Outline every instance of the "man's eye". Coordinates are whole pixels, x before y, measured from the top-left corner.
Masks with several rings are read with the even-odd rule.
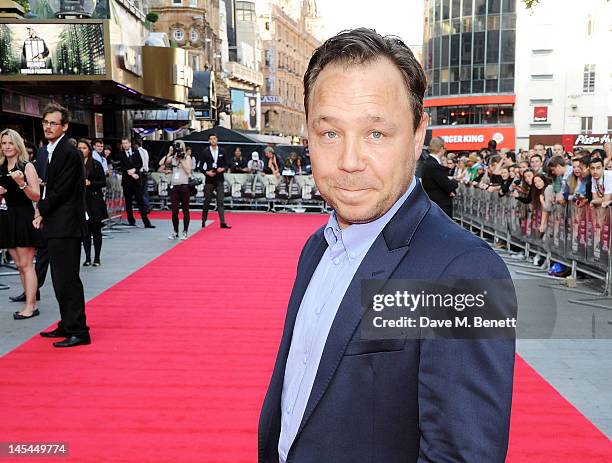
[[[337,138],[337,133],[332,131],[327,131],[329,132],[325,132],[324,136],[329,139],[333,139]]]
[[[371,134],[372,138],[377,140],[382,139],[383,135],[381,132],[377,131],[373,131]]]

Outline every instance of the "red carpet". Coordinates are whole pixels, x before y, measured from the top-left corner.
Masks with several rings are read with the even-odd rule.
[[[93,345],[67,350],[55,350],[48,341],[37,336],[0,360],[0,442],[69,442],[71,456],[65,459],[20,458],[13,461],[130,462],[256,462],[256,433],[259,410],[273,365],[300,248],[309,234],[326,220],[323,216],[306,215],[230,214],[228,220],[235,228],[221,231],[217,223],[180,244],[88,303],[89,324],[92,328]],[[612,450],[608,440],[522,360],[517,365],[510,462],[612,462]]]

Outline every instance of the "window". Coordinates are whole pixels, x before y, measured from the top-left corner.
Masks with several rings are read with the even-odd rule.
[[[189,0],[189,6],[193,8],[197,8],[198,4],[197,6],[197,0]]]
[[[193,56],[191,57],[192,61],[191,66],[194,72],[200,71],[199,70],[199,61],[197,56]]]
[[[175,29],[172,35],[174,39],[175,40],[179,42],[184,40],[184,32],[180,29]]]
[[[172,5],[175,6],[182,6],[182,0],[172,0]]]
[[[241,1],[236,1],[236,17],[237,21],[248,21],[252,22],[256,20],[255,8],[255,4],[251,2]]]
[[[553,74],[532,74],[531,77],[532,80],[553,80]]]
[[[612,134],[612,116],[608,116],[608,134]]]
[[[593,117],[581,117],[581,133],[584,134],[588,134],[592,133],[593,119]]]
[[[269,96],[270,95],[274,93],[274,79],[273,77],[270,77],[266,78],[266,92]]]
[[[190,34],[190,41],[193,42],[197,42],[199,38],[199,34],[198,34],[197,30],[193,29],[191,29]]]
[[[583,93],[595,93],[595,64],[588,64],[584,66],[583,81]]]

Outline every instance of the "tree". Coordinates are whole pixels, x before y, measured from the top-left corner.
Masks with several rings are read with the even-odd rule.
[[[30,11],[29,2],[29,0],[15,0],[15,2],[21,6],[24,10],[26,12]]]

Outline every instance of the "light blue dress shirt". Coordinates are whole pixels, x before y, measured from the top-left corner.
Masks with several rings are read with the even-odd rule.
[[[105,175],[108,173],[108,167],[107,160],[96,151],[94,150],[92,154],[92,158],[97,161],[102,165]]]
[[[313,385],[327,338],[340,304],[347,289],[367,252],[376,239],[404,202],[417,183],[414,177],[407,190],[383,216],[369,223],[351,225],[344,229],[340,229],[334,212],[330,217],[324,231],[324,235],[328,245],[310,281],[301,303],[296,320],[286,366],[281,401],[281,429],[278,447],[280,463],[286,463],[288,453],[300,426]]]

